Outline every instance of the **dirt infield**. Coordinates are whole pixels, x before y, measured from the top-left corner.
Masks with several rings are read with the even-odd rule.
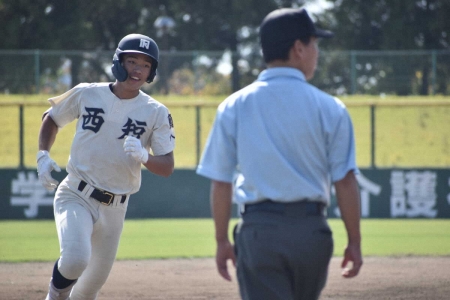
[[[232,284],[221,279],[216,272],[213,258],[206,259],[143,260],[139,261],[116,261],[109,279],[99,295],[98,300],[150,300],[171,299],[175,300],[192,299],[239,300],[238,289],[235,277]],[[340,258],[333,258],[330,267],[328,282],[326,287],[322,294],[321,299],[337,299],[341,300],[358,299],[368,300],[377,299],[406,299],[437,300],[450,298],[450,257],[419,257],[373,258],[365,258],[363,269],[358,277],[353,279],[343,279],[340,275]],[[44,299],[53,263],[30,263],[18,264],[0,263],[0,300],[17,300]]]

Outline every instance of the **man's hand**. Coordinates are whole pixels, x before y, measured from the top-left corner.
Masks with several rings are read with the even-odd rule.
[[[227,263],[228,260],[231,260],[234,266],[236,267],[236,258],[234,252],[234,246],[228,241],[220,243],[217,244],[216,257],[216,263],[217,269],[219,273],[225,280],[230,281],[231,281],[231,277],[228,270]]]
[[[132,136],[127,136],[123,145],[124,150],[127,155],[131,157],[137,161],[142,163],[146,163],[148,160],[149,154],[147,150],[146,149],[142,147],[141,142],[140,140]]]
[[[51,173],[54,169],[57,173],[61,171],[60,167],[57,165],[55,161],[50,158],[48,151],[38,151],[37,156],[37,168],[39,180],[44,187],[49,191],[52,191],[58,186],[59,182],[53,178],[52,179]]]
[[[341,265],[342,269],[343,267],[342,276],[346,278],[351,278],[357,276],[363,263],[360,244],[354,245],[349,244],[345,250],[344,255],[344,257]],[[349,262],[352,262],[352,266],[350,268],[348,267],[347,266]]]

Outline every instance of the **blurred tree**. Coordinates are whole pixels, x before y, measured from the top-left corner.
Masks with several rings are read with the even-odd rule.
[[[297,7],[316,0],[217,0],[213,1],[197,0],[186,1],[172,0],[75,0],[68,1],[51,0],[0,0],[0,33],[4,38],[0,40],[0,49],[104,50],[113,51],[119,41],[124,35],[134,32],[142,33],[154,37],[159,45],[162,41],[153,25],[157,17],[166,14],[175,20],[176,25],[167,41],[168,48],[163,50],[230,51],[239,55],[232,55],[231,63],[233,67],[232,80],[233,90],[252,81],[264,67],[258,43],[258,27],[266,14],[278,7]],[[367,1],[359,0],[323,0],[331,4],[331,8],[313,16],[321,26],[335,30],[336,38],[321,44],[323,50],[391,50],[448,49],[450,41],[450,24],[447,20],[450,10],[450,0],[398,0],[394,1],[380,0]],[[390,62],[385,68],[385,72],[416,74],[421,84],[420,93],[427,94],[429,84],[430,62],[425,62],[420,70],[408,70],[408,64],[399,61]],[[98,56],[83,57],[71,53],[68,57],[72,60],[72,84],[78,84],[77,74],[81,72],[81,61],[88,61],[90,69],[105,76],[110,76],[105,70],[104,61],[99,61]],[[334,81],[339,82],[342,78],[342,64],[337,63],[326,68],[330,86]],[[187,55],[184,61],[168,61],[168,69],[171,73],[182,63],[192,64],[191,58]],[[447,85],[443,80],[450,75],[445,73],[437,78],[437,87],[445,90]],[[407,78],[405,87],[398,88],[397,93],[411,93],[411,88]],[[17,68],[14,72],[18,75],[30,76],[30,70]],[[0,65],[0,72],[6,73],[6,65]],[[383,62],[372,62],[382,67]],[[213,63],[219,63],[219,59],[213,58]],[[447,70],[438,65],[437,70]],[[352,72],[347,66],[345,73]],[[378,78],[382,85],[383,78]],[[50,69],[57,69],[56,65]],[[61,63],[55,60],[54,64]]]
[[[168,42],[172,49],[181,50],[226,50],[237,51],[239,42],[237,31],[244,26],[257,27],[265,14],[278,6],[274,0],[228,0],[206,1],[199,0],[189,1],[163,0],[76,0],[69,1],[48,0],[0,0],[0,34],[6,38],[0,40],[0,49],[45,49],[68,50],[113,50],[121,38],[128,33],[136,32],[146,34],[155,38],[159,44],[156,30],[153,26],[154,20],[164,12],[173,18],[179,26],[173,31],[177,34],[172,35]],[[79,71],[80,62],[74,61],[72,65],[73,84],[78,84],[77,75]],[[237,72],[234,72],[234,84],[237,88]],[[233,65],[237,71],[237,60],[233,59]],[[69,59],[80,60],[80,56],[74,56]],[[94,69],[101,70],[101,66],[93,66]],[[96,64],[95,60],[91,60],[90,64]]]
[[[450,42],[450,23],[447,18],[450,13],[450,0],[398,0],[394,1],[380,0],[365,1],[359,0],[326,0],[334,5],[320,17],[324,19],[332,20],[336,38],[326,44],[325,48],[348,50],[413,50],[448,49]],[[424,62],[423,67],[419,72],[421,81],[420,94],[428,94],[429,84],[430,62]],[[391,63],[391,71],[400,74],[415,74],[414,70],[407,70],[408,66],[400,60]],[[411,94],[411,86],[406,80],[407,85],[399,86],[398,94]]]
[[[171,43],[175,48],[186,50],[229,50],[235,53],[239,51],[239,45],[246,42],[250,39],[253,43],[257,42],[257,37],[254,33],[248,36],[239,35],[240,30],[244,28],[257,28],[264,16],[274,9],[278,7],[276,1],[270,0],[227,0],[205,1],[201,0],[183,1],[172,0],[167,3],[168,10],[172,12],[177,24],[176,35]],[[240,80],[239,75],[243,73],[238,71],[238,56],[232,56],[232,90],[234,91],[240,88],[239,84]]]
[[[434,49],[444,49],[449,46],[450,22],[447,22],[447,17],[450,11],[450,1],[444,0],[398,0],[394,1],[380,0],[365,1],[359,0],[325,0],[333,4],[322,17],[326,15],[331,16],[334,20],[334,30],[338,38],[329,46],[345,50],[401,50]]]

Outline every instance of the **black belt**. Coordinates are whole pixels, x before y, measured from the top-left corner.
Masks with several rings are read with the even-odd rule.
[[[110,192],[101,190],[94,188],[94,189],[91,194],[90,197],[100,202],[105,205],[110,205],[113,201],[115,197],[116,196],[121,196],[121,200],[120,203],[124,203],[126,200],[127,196],[125,195],[116,195],[112,193]],[[87,184],[85,181],[81,180],[78,186],[78,189],[80,192],[83,191]]]
[[[260,212],[269,212],[273,213],[289,215],[293,216],[300,215],[305,215],[324,216],[325,210],[326,205],[324,203],[315,201],[309,201],[305,200],[292,202],[277,202],[270,200],[265,200],[260,202],[252,204],[246,204],[244,210],[243,214],[259,211]]]

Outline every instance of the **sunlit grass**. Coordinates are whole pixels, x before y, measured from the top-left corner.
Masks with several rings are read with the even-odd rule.
[[[140,220],[132,219],[126,221],[120,244],[117,259],[157,259],[199,257],[213,257],[215,253],[214,228],[212,219],[150,219]],[[361,224],[362,238],[362,249],[364,256],[403,256],[407,255],[440,256],[450,256],[450,219],[363,219]],[[47,261],[54,261],[59,255],[59,246],[54,222],[50,220],[42,221],[0,221],[0,262]],[[329,219],[335,243],[334,256],[342,256],[348,239],[341,219]],[[237,219],[232,219],[230,223],[230,237],[231,230]]]

